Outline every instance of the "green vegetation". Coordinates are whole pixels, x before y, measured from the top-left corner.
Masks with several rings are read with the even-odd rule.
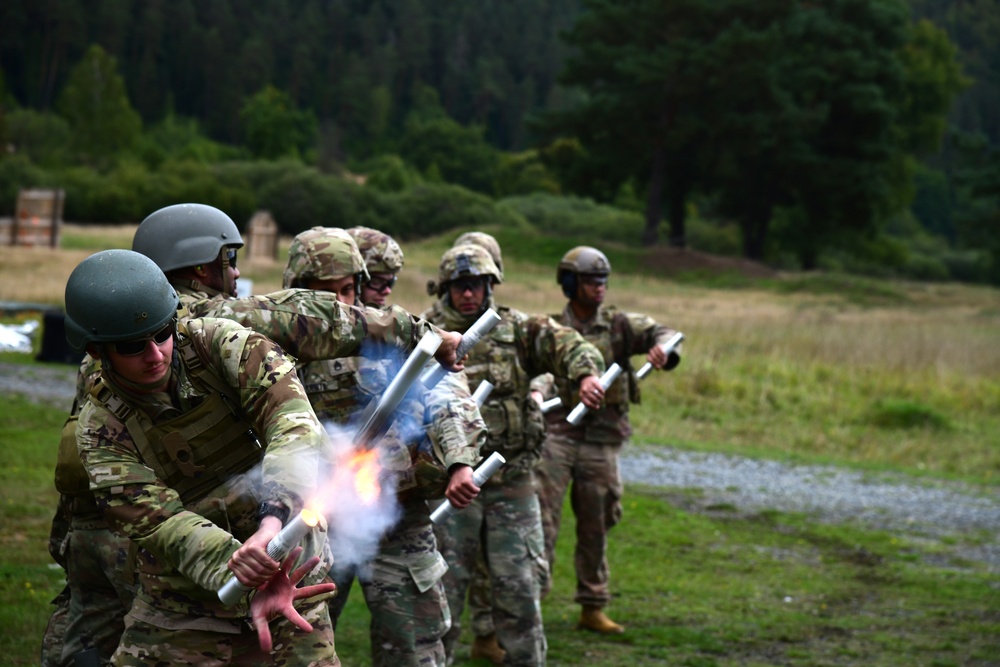
[[[576,212],[601,232],[594,238],[636,246],[664,240],[702,252],[743,256],[785,269],[818,269],[925,280],[1000,283],[1000,163],[997,82],[997,3],[972,2],[955,9],[947,0],[677,1],[546,0],[447,4],[427,0],[315,3],[274,0],[262,8],[245,0],[129,6],[120,3],[91,12],[80,0],[67,0],[53,13],[31,0],[10,0],[0,16],[0,210],[10,216],[19,187],[60,187],[66,189],[66,219],[88,223],[136,222],[163,204],[192,200],[217,205],[240,222],[267,208],[290,235],[319,222],[372,224],[409,239],[440,233],[456,225],[520,225],[516,210],[551,234]]]
[[[809,463],[830,463],[873,473],[902,472],[922,481],[960,480],[989,495],[1000,487],[1000,318],[996,289],[949,284],[908,283],[828,274],[732,278],[738,286],[724,289],[713,279],[668,280],[640,269],[645,259],[642,249],[614,245],[607,248],[614,268],[609,295],[619,306],[648,313],[686,333],[683,364],[671,374],[655,373],[642,384],[642,404],[634,410],[635,446],[680,448]],[[628,487],[624,522],[612,533],[613,616],[630,626],[627,635],[607,640],[575,631],[578,608],[572,601],[572,514],[568,507],[555,569],[556,587],[543,604],[552,664],[718,666],[756,665],[987,665],[1000,653],[1000,580],[984,564],[962,558],[962,549],[979,545],[987,536],[969,532],[940,540],[907,538],[850,525],[825,525],[807,517],[721,505],[698,511],[699,490]],[[0,439],[5,445],[5,468],[0,473],[0,516],[3,520],[0,604],[8,632],[0,637],[9,665],[36,664],[39,639],[60,580],[45,547],[55,496],[50,479],[64,411],[7,396],[0,417]],[[550,312],[562,306],[553,265],[574,239],[546,236],[531,228],[491,228],[503,245],[507,283],[498,288],[498,299],[530,312]],[[0,285],[13,285],[12,276],[34,284],[81,252],[127,244],[129,228],[68,228],[65,237],[74,249],[42,254],[0,249]],[[422,286],[457,232],[405,244],[406,265],[394,296],[411,311],[429,303]],[[367,665],[367,614],[356,590],[338,629],[338,649],[345,664]],[[280,278],[280,267],[245,263],[240,270],[265,290]],[[39,366],[24,355],[3,354],[0,361]],[[472,665],[465,641],[457,665]]]
[[[812,523],[806,517],[768,512],[747,515],[736,508],[718,507],[709,516],[685,511],[682,495],[653,488],[629,487],[625,500],[626,520],[614,530],[610,554],[616,597],[610,609],[629,629],[622,637],[600,638],[574,630],[579,608],[572,601],[571,541],[564,538],[558,547],[554,590],[544,603],[550,664],[727,666],[879,664],[889,666],[990,664],[1000,649],[997,579],[978,564],[937,559],[926,544],[913,544],[888,534]],[[49,483],[63,411],[8,397],[0,419],[0,438],[5,442],[6,466],[0,473],[0,514],[6,527],[0,545],[5,555],[0,568],[0,620],[8,630],[0,638],[6,665],[36,665],[40,637],[48,617],[49,603],[61,587],[60,572],[51,566],[45,545],[55,494]],[[338,628],[338,652],[344,664],[368,665],[367,611],[356,587]],[[456,665],[470,665],[467,639],[460,650]],[[572,512],[566,507],[564,536],[574,535]]]

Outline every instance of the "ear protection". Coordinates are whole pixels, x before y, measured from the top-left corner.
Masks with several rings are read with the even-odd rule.
[[[568,270],[563,270],[559,276],[559,283],[561,286],[563,292],[567,299],[572,299],[576,298],[577,292],[577,286],[578,282],[576,273]]]

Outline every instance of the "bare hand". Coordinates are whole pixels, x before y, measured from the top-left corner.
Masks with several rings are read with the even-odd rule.
[[[668,356],[659,345],[656,345],[651,348],[647,354],[647,359],[656,369],[662,369],[666,364],[668,360]]]
[[[313,628],[295,609],[293,603],[297,600],[335,591],[337,586],[332,582],[297,588],[296,586],[320,561],[319,556],[314,556],[294,571],[289,572],[302,550],[301,546],[295,548],[281,564],[275,575],[260,587],[251,602],[251,614],[254,626],[257,631],[261,650],[267,653],[272,650],[272,638],[268,622],[279,616],[283,616],[305,633],[311,632]]]
[[[588,409],[595,410],[599,410],[604,399],[605,391],[601,385],[598,377],[594,375],[584,377],[580,384],[580,397],[581,401]]]
[[[266,549],[268,544],[281,529],[281,521],[277,517],[266,516],[262,519],[258,529],[232,556],[227,566],[233,573],[239,582],[248,587],[256,588],[262,585],[277,573],[279,568],[279,563],[266,554]]]
[[[439,330],[437,333],[441,336],[442,341],[435,354],[435,359],[444,367],[452,371],[459,371],[464,369],[464,366],[457,357],[457,349],[462,340],[462,335],[457,332],[450,332]]]
[[[480,489],[473,481],[473,470],[470,466],[462,465],[455,465],[452,470],[447,488],[445,492],[445,496],[455,508],[460,509],[467,507],[479,494]]]
[[[543,394],[539,391],[532,390],[530,393],[531,398],[540,406],[544,403],[545,400]]]

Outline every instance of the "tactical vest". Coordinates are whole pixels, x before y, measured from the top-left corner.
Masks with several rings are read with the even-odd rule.
[[[190,338],[178,336],[178,353],[192,381],[208,394],[198,406],[176,417],[155,424],[143,411],[131,406],[107,386],[103,378],[92,388],[90,400],[112,413],[127,427],[145,464],[151,468],[163,483],[177,491],[186,506],[205,497],[215,488],[232,477],[245,472],[261,461],[262,447],[250,423],[240,409],[240,403],[235,391],[205,365],[193,346]]]
[[[604,402],[608,406],[619,406],[626,410],[628,403],[640,403],[639,385],[631,364],[631,352],[634,348],[634,336],[626,314],[612,310],[610,325],[595,326],[587,333],[580,332],[583,337],[600,351],[607,367],[616,362],[622,369],[622,373],[606,392]],[[579,400],[569,383],[562,379],[557,379],[559,394],[564,406],[574,406]],[[552,317],[563,324],[571,327],[562,313]]]
[[[501,320],[492,331],[471,350],[465,366],[470,386],[477,386],[485,379],[495,386],[480,411],[488,429],[488,436],[484,456],[499,450],[508,460],[510,470],[531,468],[540,457],[545,435],[545,422],[537,402],[530,397],[530,379],[518,359],[516,340],[517,317],[508,307],[497,307]],[[512,460],[516,456],[524,457],[524,461]]]

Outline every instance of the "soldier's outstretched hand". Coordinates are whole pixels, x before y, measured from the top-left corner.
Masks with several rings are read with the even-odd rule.
[[[260,648],[265,652],[270,652],[272,648],[272,638],[268,622],[282,615],[304,632],[312,632],[312,627],[295,609],[293,603],[297,600],[335,591],[337,586],[331,582],[298,588],[297,584],[319,563],[319,556],[314,556],[294,570],[290,571],[302,550],[301,546],[295,548],[283,561],[278,572],[259,589],[251,601],[251,613],[254,626],[257,630]]]

